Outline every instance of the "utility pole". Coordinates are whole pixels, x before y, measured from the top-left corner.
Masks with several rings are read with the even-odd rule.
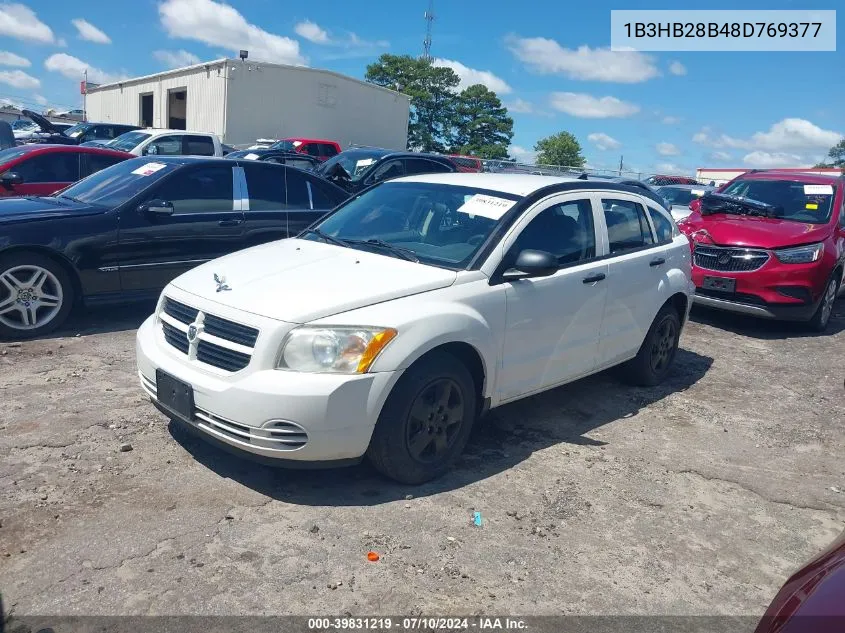
[[[87,120],[87,78],[87,68],[84,72],[84,79],[83,102],[83,118],[82,116],[83,122]]]
[[[424,41],[424,50],[422,58],[426,61],[432,61],[431,50],[433,22],[435,18],[434,11],[434,0],[429,0],[428,10],[425,12],[424,16],[427,24],[426,29],[426,37]]]
[[[624,156],[620,155],[619,170],[619,174],[620,178],[622,176],[623,166],[623,157]]]

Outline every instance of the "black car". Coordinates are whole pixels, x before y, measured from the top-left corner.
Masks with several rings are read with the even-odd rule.
[[[227,159],[260,161],[287,165],[293,167],[308,170],[312,170],[316,167],[322,164],[320,160],[309,155],[301,153],[268,148],[266,149],[242,150],[236,151],[226,154]]]
[[[71,126],[65,126],[53,123],[41,115],[29,110],[23,110],[22,114],[36,123],[47,136],[42,136],[31,141],[37,143],[76,145],[93,142],[104,144],[128,131],[139,129],[139,126],[123,124],[82,122]]]
[[[182,156],[156,156],[131,159],[105,169],[49,197],[12,198],[0,199],[0,339],[33,337],[50,332],[60,325],[80,300],[87,304],[120,303],[155,297],[170,280],[198,264],[244,248],[298,234],[349,196],[345,191],[303,170],[263,162]]]
[[[355,193],[379,182],[399,177],[427,173],[444,173],[457,171],[455,164],[445,156],[412,152],[400,152],[383,149],[351,149],[342,152],[322,163],[314,172],[351,193]]]

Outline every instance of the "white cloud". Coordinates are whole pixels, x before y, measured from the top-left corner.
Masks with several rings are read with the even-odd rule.
[[[79,38],[91,42],[103,44],[110,44],[111,40],[107,34],[92,24],[82,18],[72,19],[72,23],[77,29]]]
[[[778,152],[755,151],[745,155],[742,162],[748,166],[762,168],[785,167],[805,167],[810,165],[812,161],[808,161],[799,155],[790,153]]]
[[[537,152],[528,149],[518,145],[511,145],[508,149],[508,154],[519,162],[532,164],[536,162]]]
[[[664,116],[662,119],[662,123],[669,125],[674,125],[680,122],[682,120],[678,117],[672,116]]]
[[[10,52],[4,51],[0,51],[0,65],[4,66],[21,67],[27,67],[31,66],[31,62],[25,58]]]
[[[37,104],[42,106],[47,105],[48,102],[47,98],[39,94],[34,94],[33,97],[34,100]]]
[[[49,26],[40,21],[35,13],[25,5],[17,3],[0,4],[0,34],[10,37],[23,40],[30,40],[42,43],[51,43],[55,40],[53,33]]]
[[[584,93],[556,92],[551,94],[550,105],[557,110],[580,118],[623,118],[636,114],[641,109],[637,105],[608,96],[598,98]]]
[[[212,46],[221,46],[231,51],[248,50],[251,59],[297,65],[305,65],[307,60],[300,54],[299,43],[294,39],[270,33],[249,22],[232,6],[211,0],[164,0],[158,7],[161,23],[170,37],[196,40]]]
[[[659,142],[655,147],[656,151],[662,156],[675,156],[680,154],[680,150],[673,144],[666,142]]]
[[[588,141],[594,144],[599,150],[612,150],[619,149],[622,144],[615,139],[604,133],[592,133],[587,136]]]
[[[709,159],[716,161],[727,161],[732,160],[732,155],[726,152],[722,151],[714,151],[709,154]]]
[[[197,64],[201,61],[198,56],[182,49],[178,50],[157,50],[153,51],[153,56],[169,68],[178,68]]]
[[[472,85],[481,84],[499,95],[504,94],[510,94],[513,90],[504,80],[489,71],[472,69],[457,61],[438,58],[433,60],[433,66],[446,67],[452,69],[461,79],[458,89],[462,90]]]
[[[669,66],[669,72],[674,75],[682,76],[687,74],[687,70],[685,66],[681,63],[677,61],[672,61]]]
[[[87,70],[87,80],[93,83],[109,83],[118,81],[126,78],[126,74],[116,74],[107,72],[92,66],[77,58],[64,53],[59,53],[50,56],[44,63],[46,69],[53,72],[57,72],[70,79],[81,81],[83,80],[85,71]]]
[[[665,162],[659,162],[654,165],[656,172],[661,173],[667,175],[682,175],[690,171],[686,169],[673,163]]]
[[[296,25],[294,30],[299,36],[311,42],[320,44],[329,42],[328,32],[315,23],[308,20],[306,20],[297,24]]]
[[[561,74],[573,79],[625,83],[640,83],[656,77],[660,74],[652,56],[634,51],[613,51],[608,48],[593,48],[582,46],[575,50],[564,48],[553,40],[539,37],[535,38],[521,38],[509,35],[506,39],[506,44],[513,54],[535,72],[546,74]]]
[[[506,104],[505,105],[510,112],[517,113],[526,113],[524,114],[532,113],[534,109],[532,104],[522,99],[517,98],[513,101]]]
[[[773,124],[767,132],[757,132],[747,139],[737,138],[724,134],[712,135],[710,128],[704,128],[692,137],[694,142],[718,149],[727,148],[764,151],[772,153],[785,152],[824,152],[844,138],[842,133],[823,129],[806,120],[797,118],[787,118]]]
[[[38,79],[20,70],[14,70],[12,71],[0,71],[0,82],[16,88],[29,90],[39,88],[41,84]]]

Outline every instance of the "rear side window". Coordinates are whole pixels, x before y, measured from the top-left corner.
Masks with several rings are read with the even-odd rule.
[[[81,177],[86,177],[103,169],[111,166],[125,159],[116,156],[96,154],[83,154],[81,157]]]
[[[450,168],[443,164],[434,161],[422,159],[405,159],[405,165],[406,175],[430,173],[443,173],[452,171]]]
[[[658,243],[662,244],[671,242],[675,237],[677,232],[673,223],[669,218],[666,212],[660,211],[648,206],[648,212],[655,230]]]
[[[307,185],[308,180],[304,173],[293,169],[285,169],[286,186],[287,194],[287,206],[292,208],[307,209],[311,208],[309,195]]]
[[[336,149],[333,145],[329,144],[320,144],[320,152],[322,156],[326,157],[330,157],[334,156],[338,153]]]
[[[284,170],[277,166],[257,164],[242,165],[246,176],[250,211],[275,210],[281,210],[285,208],[285,187]]]
[[[316,157],[320,156],[320,145],[315,143],[309,143],[305,145],[305,150],[307,154]]]
[[[655,243],[642,204],[627,200],[603,199],[602,203],[608,232],[610,254],[614,255],[642,248]]]
[[[233,210],[233,186],[232,167],[214,165],[178,171],[162,184],[155,197],[172,202],[175,214],[225,212]]]
[[[24,183],[74,182],[80,179],[79,154],[72,152],[56,152],[48,154],[41,154],[30,158],[20,163],[15,167],[15,171],[22,177]]]
[[[187,155],[212,156],[214,155],[214,143],[210,137],[202,136],[196,136],[186,135],[184,138],[184,153]]]
[[[337,192],[326,187],[321,183],[309,179],[311,186],[314,209],[332,209],[343,201],[348,197],[345,193]]]

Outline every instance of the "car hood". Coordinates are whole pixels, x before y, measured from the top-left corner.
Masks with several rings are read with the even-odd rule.
[[[0,224],[6,224],[84,215],[92,215],[104,212],[104,208],[77,203],[67,200],[48,197],[13,197],[11,198],[0,198]]]
[[[446,287],[455,282],[457,272],[375,253],[293,238],[257,246],[213,260],[179,276],[172,283],[175,287],[206,299],[259,315],[293,323],[302,323],[394,299]],[[230,289],[219,291],[215,275]]]
[[[829,225],[811,224],[775,218],[768,218],[722,214],[709,215],[705,217],[696,212],[688,217],[683,231],[689,235],[696,231],[702,231],[695,239],[705,242],[712,241],[715,245],[738,246],[764,248],[777,248],[800,245],[825,240],[831,231]]]
[[[52,134],[60,134],[61,130],[53,125],[50,121],[43,116],[31,110],[22,110],[21,113],[34,122],[40,127],[42,131]]]

